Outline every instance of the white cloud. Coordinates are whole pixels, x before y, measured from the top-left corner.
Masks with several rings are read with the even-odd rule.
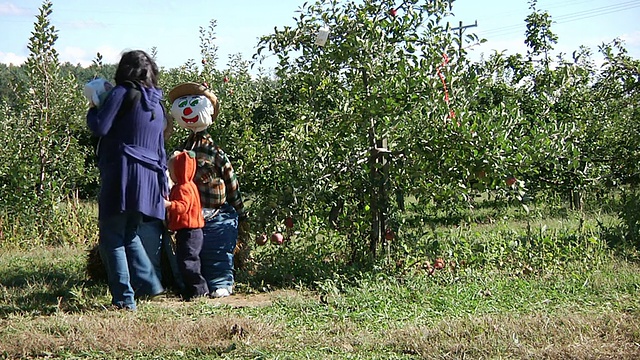
[[[78,64],[82,65],[84,67],[91,65],[91,59],[85,50],[81,48],[68,46],[62,49],[58,50],[60,62],[65,63],[63,62],[68,62],[75,65]]]
[[[123,50],[116,50],[108,46],[100,46],[96,48],[88,49],[70,46],[68,46],[58,50],[60,62],[64,63],[68,62],[74,65],[79,64],[84,67],[91,66],[96,57],[99,52],[102,56],[102,64],[117,64],[119,61]]]
[[[628,34],[624,34],[620,37],[625,43],[626,44],[630,46],[636,46],[640,45],[640,31],[638,31]]]
[[[28,57],[24,56],[20,56],[14,53],[6,53],[0,52],[0,63],[16,65],[20,65],[24,63]]]
[[[121,55],[125,49],[117,50],[108,46],[101,46],[92,49],[88,49],[72,46],[67,46],[62,48],[58,47],[57,49],[59,57],[59,61],[62,63],[69,63],[75,65],[79,64],[84,67],[92,65],[93,61],[96,57],[98,52],[103,56],[102,64],[116,64],[119,62]],[[22,56],[9,52],[8,53],[0,52],[0,63],[8,64],[12,64],[17,66],[22,64],[27,60],[27,56]]]
[[[0,4],[0,15],[24,15],[28,14],[27,10],[23,8],[21,8],[10,2],[3,2],[1,3]]]
[[[103,58],[103,64],[117,64],[120,60],[122,53],[128,49],[123,49],[117,50],[109,46],[101,46],[95,49],[92,55],[92,59],[96,57],[97,53],[101,54]]]

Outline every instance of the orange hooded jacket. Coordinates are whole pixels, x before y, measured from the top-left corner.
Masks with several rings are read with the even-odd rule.
[[[175,183],[170,192],[169,197],[171,204],[167,209],[168,227],[170,230],[175,231],[182,229],[191,229],[204,227],[204,221],[201,204],[197,187],[193,180],[195,175],[197,165],[195,155],[191,155],[189,151],[175,152],[169,160],[168,166],[172,178]]]

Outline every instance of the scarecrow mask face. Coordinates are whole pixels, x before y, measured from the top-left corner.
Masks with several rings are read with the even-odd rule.
[[[189,129],[194,132],[204,131],[212,122],[212,117],[214,113],[214,107],[210,100],[205,95],[188,95],[177,98],[173,103],[170,112],[173,117],[179,126]]]

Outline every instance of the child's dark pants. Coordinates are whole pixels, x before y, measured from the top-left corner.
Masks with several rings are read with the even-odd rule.
[[[203,233],[201,228],[195,229],[181,229],[176,232],[176,252],[179,269],[184,281],[185,289],[184,297],[188,300],[192,298],[207,295],[209,291],[207,284],[201,273],[201,267],[200,254],[203,244]]]

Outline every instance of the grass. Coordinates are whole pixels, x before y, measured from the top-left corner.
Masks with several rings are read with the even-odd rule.
[[[182,302],[172,297],[159,301],[140,301],[137,313],[108,310],[110,299],[106,284],[88,279],[85,273],[87,245],[40,247],[27,251],[7,246],[0,254],[0,358],[131,359],[301,359],[310,358],[337,359],[640,359],[640,264],[637,248],[611,249],[618,232],[600,228],[607,222],[615,230],[615,221],[604,216],[566,217],[528,221],[506,219],[453,226],[440,225],[421,230],[399,228],[399,237],[388,247],[382,260],[370,268],[347,264],[335,243],[342,244],[344,239],[318,238],[312,243],[295,236],[287,246],[254,248],[255,261],[248,271],[238,274],[237,294],[229,298]],[[431,271],[429,267],[437,256],[445,259],[446,268]]]
[[[226,303],[222,300],[202,300],[187,304],[171,298],[162,302],[142,302],[135,313],[106,310],[109,298],[105,285],[84,279],[85,249],[68,247],[33,250],[27,254],[14,250],[0,255],[1,304],[0,313],[0,357],[5,358],[183,358],[187,357],[289,359],[316,357],[328,359],[486,359],[507,358],[530,359],[632,359],[640,357],[640,268],[637,264],[613,259],[596,268],[571,268],[541,276],[523,276],[494,270],[442,270],[430,275],[423,272],[414,272],[401,277],[372,272],[363,273],[350,285],[335,279],[324,280],[316,289],[278,290],[260,294],[238,294],[235,303]],[[259,296],[269,300],[258,305],[251,299]]]

